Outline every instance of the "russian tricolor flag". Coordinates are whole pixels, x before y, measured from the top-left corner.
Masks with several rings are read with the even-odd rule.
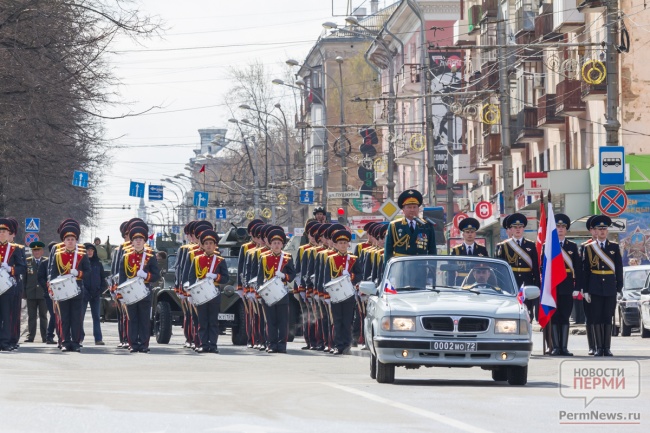
[[[396,290],[390,281],[387,281],[386,286],[385,284],[384,292],[387,294],[397,294],[397,292]]]
[[[552,207],[552,203],[548,203],[546,235],[542,260],[540,310],[539,324],[543,329],[547,325],[556,309],[556,293],[557,287],[567,276],[566,270],[563,258]]]

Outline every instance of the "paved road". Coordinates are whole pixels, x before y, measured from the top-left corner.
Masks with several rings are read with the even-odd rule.
[[[11,432],[286,432],[502,432],[595,431],[619,432],[648,431],[650,393],[650,342],[637,336],[613,339],[613,350],[618,357],[602,360],[603,365],[613,366],[620,360],[640,360],[642,376],[640,397],[632,399],[597,399],[585,409],[582,400],[561,398],[558,388],[558,370],[561,358],[534,356],[529,367],[529,384],[524,387],[513,387],[492,381],[489,372],[478,369],[397,369],[395,385],[381,385],[370,379],[368,373],[369,358],[359,351],[353,356],[336,357],[299,350],[300,342],[290,343],[288,355],[271,355],[230,345],[228,336],[224,336],[219,355],[198,355],[181,348],[181,338],[177,334],[167,346],[152,345],[151,354],[132,354],[115,348],[115,324],[103,324],[107,347],[85,346],[82,354],[64,354],[44,344],[23,344],[18,353],[0,353],[0,432]],[[561,410],[580,412],[593,411],[619,411],[640,413],[640,424],[580,425],[561,424]],[[578,355],[586,355],[586,337],[573,335],[569,347]],[[536,333],[536,352],[541,348],[540,334]]]

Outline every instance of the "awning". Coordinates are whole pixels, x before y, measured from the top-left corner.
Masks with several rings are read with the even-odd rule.
[[[629,166],[629,180],[625,185],[625,191],[645,191],[650,190],[650,155],[625,155],[625,164]]]

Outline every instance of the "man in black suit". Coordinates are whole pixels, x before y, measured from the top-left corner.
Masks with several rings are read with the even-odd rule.
[[[476,233],[480,226],[479,220],[470,217],[462,220],[459,224],[459,230],[461,231],[463,239],[463,243],[451,249],[450,255],[455,256],[470,256],[489,257],[487,248],[475,242]],[[459,286],[462,285],[463,281],[468,274],[468,270],[464,269],[459,269],[455,274],[455,285]]]
[[[593,218],[591,226],[597,230],[597,239],[585,246],[583,258],[584,286],[584,298],[590,304],[589,308],[594,330],[596,348],[594,356],[613,356],[610,350],[612,321],[616,307],[617,293],[621,292],[623,287],[623,266],[621,253],[618,243],[607,240],[608,229],[611,224],[611,219],[603,215],[599,215]]]

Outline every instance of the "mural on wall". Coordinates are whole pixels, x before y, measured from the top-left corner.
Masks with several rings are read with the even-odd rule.
[[[628,203],[626,211],[618,217],[626,219],[626,231],[618,236],[623,256],[623,262],[624,266],[650,264],[650,193],[628,193]]]

